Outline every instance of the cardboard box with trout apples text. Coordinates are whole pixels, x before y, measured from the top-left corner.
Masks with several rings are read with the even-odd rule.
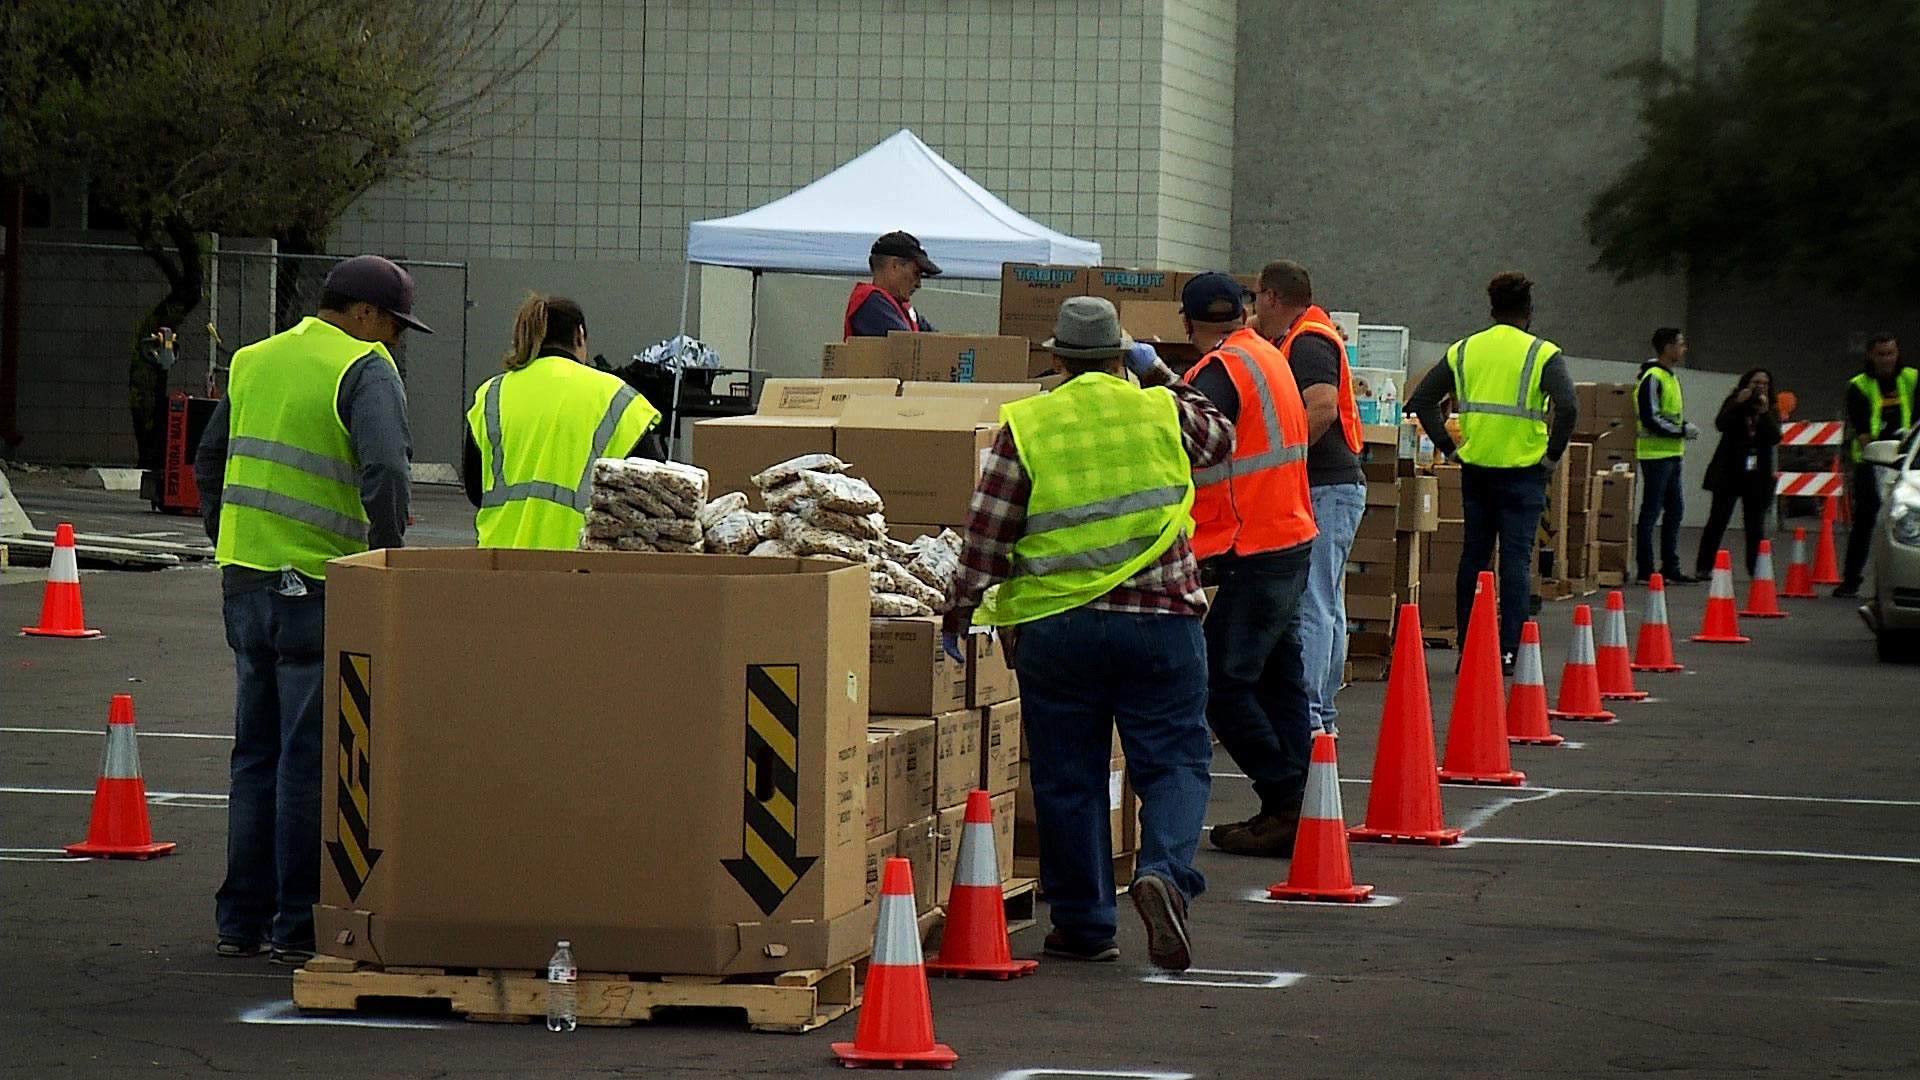
[[[539,969],[562,937],[585,970],[720,975],[835,966],[869,949],[875,915],[864,896],[868,587],[864,570],[815,560],[560,551],[408,549],[375,551],[330,564],[325,645],[327,734],[321,896],[314,915],[320,952],[383,965]]]

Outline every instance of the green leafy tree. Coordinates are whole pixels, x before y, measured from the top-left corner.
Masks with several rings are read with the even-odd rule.
[[[1758,282],[1789,280],[1825,291],[1909,295],[1920,288],[1920,44],[1920,4],[1907,0],[1757,0],[1725,69],[1690,77],[1657,65],[1634,70],[1647,89],[1641,115],[1646,135],[1643,151],[1595,198],[1585,219],[1590,240],[1600,253],[1596,265],[1625,281],[1652,274],[1688,272],[1702,280]]]
[[[499,109],[503,91],[539,61],[560,27],[530,25],[507,0],[10,0],[4,14],[5,130],[0,166],[8,178],[47,187],[83,180],[91,197],[127,222],[133,239],[164,274],[169,288],[133,330],[129,359],[129,404],[143,465],[156,467],[162,440],[166,374],[141,358],[140,342],[157,326],[178,326],[200,305],[208,233],[276,237],[288,251],[318,251],[341,214],[360,194],[385,181],[431,176],[438,164],[468,152],[480,140],[473,121]]]

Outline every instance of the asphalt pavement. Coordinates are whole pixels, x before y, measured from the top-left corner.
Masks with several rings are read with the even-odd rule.
[[[1446,820],[1469,830],[1458,847],[1353,845],[1354,874],[1382,896],[1367,905],[1285,905],[1256,901],[1287,865],[1202,851],[1210,890],[1192,909],[1197,970],[1180,979],[1152,975],[1137,922],[1122,908],[1121,962],[1092,966],[1045,958],[1037,975],[1012,982],[934,982],[935,1031],[961,1054],[955,1076],[1434,1077],[1734,1077],[1920,1076],[1920,704],[1920,667],[1884,667],[1848,602],[1788,601],[1788,620],[1743,623],[1750,646],[1691,644],[1707,593],[1703,585],[1668,592],[1683,674],[1638,676],[1651,700],[1617,705],[1617,724],[1558,724],[1568,747],[1513,749],[1523,787],[1443,789]],[[553,1035],[537,1024],[498,1026],[427,1016],[301,1017],[288,1008],[289,974],[265,961],[213,957],[212,896],[223,872],[225,767],[233,689],[214,570],[85,573],[88,620],[108,633],[96,641],[0,639],[0,964],[5,966],[0,1075],[27,1077],[688,1077],[793,1074],[834,1069],[827,1043],[852,1037],[852,1016],[807,1036],[752,1034],[732,1022],[675,1022]],[[152,863],[68,861],[58,848],[83,836],[110,694],[134,694],[154,830],[179,851]],[[25,482],[19,496],[43,528],[67,518],[91,531],[186,532],[194,523],[142,513],[132,497]],[[1349,823],[1363,818],[1385,687],[1361,683],[1341,694],[1342,793]],[[470,520],[457,491],[423,489],[416,542],[470,543]],[[1244,818],[1255,805],[1231,760],[1219,757],[1210,821]],[[1550,603],[1541,615],[1549,686],[1557,685],[1573,604]],[[1454,653],[1428,650],[1437,738],[1444,746]],[[8,626],[31,620],[39,588],[29,581],[0,587]],[[1039,956],[1039,932],[1016,937],[1016,955]]]

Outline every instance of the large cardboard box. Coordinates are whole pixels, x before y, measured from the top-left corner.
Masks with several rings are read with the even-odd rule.
[[[936,806],[934,799],[937,740],[937,731],[933,720],[913,717],[880,717],[870,719],[870,729],[895,733],[888,747],[887,806],[887,828],[898,829],[933,814]]]
[[[1578,411],[1575,427],[1576,434],[1582,436],[1598,435],[1623,427],[1632,428],[1636,422],[1636,411],[1633,397],[1634,383],[1586,383],[1575,383]]]
[[[1009,791],[991,798],[996,848],[996,856],[1002,883],[1013,876],[1013,867],[1016,826],[1016,794]]]
[[[1356,541],[1367,540],[1392,542],[1398,529],[1397,504],[1391,508],[1383,506],[1368,507],[1361,519],[1356,532]]]
[[[1096,267],[1092,275],[1088,294],[1110,300],[1118,309],[1124,302],[1179,302],[1180,273],[1172,270],[1134,269],[1115,267]]]
[[[969,664],[964,657],[956,662],[941,647],[941,620],[936,616],[872,619],[870,623],[871,698],[873,713],[900,716],[931,716],[968,705]]]
[[[901,391],[901,383],[895,378],[773,378],[765,381],[755,416],[798,416],[827,417],[838,416],[849,398],[856,396],[894,396]]]
[[[898,856],[909,859],[915,888],[916,906],[919,912],[924,913],[935,907],[935,893],[937,878],[937,818],[931,815],[902,827],[896,835]]]
[[[716,496],[732,491],[746,492],[754,509],[765,509],[759,492],[748,479],[771,465],[804,454],[835,452],[834,418],[830,416],[753,416],[706,419],[693,424],[692,462],[709,473],[709,492]]]
[[[1596,476],[1599,504],[1594,530],[1595,537],[1603,543],[1625,543],[1633,540],[1635,523],[1635,476],[1627,473],[1609,473],[1603,476]]]
[[[978,707],[987,706],[1013,699],[1019,695],[1016,675],[1007,661],[1002,640],[997,632],[992,634],[974,633],[967,635],[968,646],[969,680],[968,705]]]
[[[962,524],[978,478],[980,454],[991,445],[994,427],[981,421],[981,402],[970,398],[901,398],[859,397],[850,400],[836,423],[835,452],[852,466],[853,473],[867,480],[884,499],[886,516],[906,521],[955,526]]]
[[[1000,405],[1042,393],[1042,388],[1037,382],[1027,381],[1000,383],[966,383],[916,381],[901,383],[900,396],[904,398],[937,397],[966,397],[985,400],[986,406],[982,413],[982,422],[998,423]]]
[[[937,814],[935,829],[935,881],[934,904],[943,906],[948,903],[955,873],[965,809],[963,804],[944,808]]]
[[[1385,509],[1387,516],[1392,516],[1397,512],[1396,508],[1401,505],[1401,494],[1396,480],[1370,482],[1366,485],[1365,500],[1368,515],[1374,515]]]
[[[1444,521],[1459,521],[1464,519],[1464,501],[1462,485],[1463,477],[1459,466],[1449,465],[1439,465],[1434,468],[1434,476],[1438,498],[1437,519]]]
[[[1036,811],[1031,780],[1031,763],[1023,760],[1020,765],[1020,777],[1016,792],[1016,819],[1015,852],[1017,857],[1031,858],[1039,855]]]
[[[864,888],[867,582],[860,569],[811,560],[547,551],[410,549],[374,551],[331,564],[326,635],[326,761],[318,938],[328,953],[379,964],[539,969],[558,938],[570,938],[583,961],[600,970],[715,975],[837,965],[869,948],[873,919]],[[632,680],[632,643],[645,641],[650,666],[671,678]],[[618,628],[602,635],[561,632],[579,625]]]
[[[1398,611],[1399,597],[1391,591],[1383,593],[1358,593],[1349,591],[1346,600],[1346,608],[1349,621],[1391,623]],[[1382,575],[1390,579],[1391,575]]]
[[[934,799],[935,805],[942,808],[963,804],[969,792],[979,784],[982,767],[981,739],[982,733],[982,719],[980,709],[961,709],[942,714],[934,719],[936,731],[936,745],[934,771],[935,790]]]
[[[1029,342],[1025,337],[1013,335],[994,335],[896,332],[888,336],[890,363],[889,373],[904,380],[961,383],[1011,383],[1024,381],[1027,376]]]
[[[889,797],[887,782],[891,764],[890,755],[899,737],[897,732],[870,729],[867,736],[866,778],[867,833],[870,838],[890,831],[887,812]]]
[[[1096,268],[1081,266],[1053,266],[1017,263],[1004,263],[1002,269],[999,307],[1003,324],[1009,316],[1045,319],[1049,332],[1063,300],[1087,294]]]
[[[866,848],[865,869],[867,902],[872,903],[877,899],[882,882],[886,861],[899,854],[899,839],[897,833],[890,832],[868,840]]]
[[[1022,745],[1022,711],[1018,698],[984,707],[981,711],[983,719],[981,788],[996,796],[1013,792],[1018,787]]]
[[[1635,470],[1637,461],[1637,429],[1630,424],[1592,436],[1593,454],[1592,468],[1597,471]]]

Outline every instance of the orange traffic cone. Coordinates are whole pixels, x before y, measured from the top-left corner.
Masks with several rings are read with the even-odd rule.
[[[1337,772],[1336,737],[1321,731],[1314,738],[1303,804],[1297,830],[1295,847],[1286,881],[1269,887],[1268,894],[1271,899],[1359,902],[1374,891],[1373,885],[1354,885]]]
[[[1663,574],[1655,573],[1650,576],[1646,610],[1639,628],[1635,655],[1630,667],[1635,671],[1672,673],[1686,670],[1677,661],[1674,655],[1665,599]]]
[[[1745,608],[1738,613],[1744,617],[1767,618],[1785,618],[1788,614],[1779,607],[1776,596],[1770,541],[1764,539],[1759,542],[1754,574],[1750,583],[1749,594]]]
[[[1627,645],[1623,594],[1616,589],[1608,593],[1606,608],[1597,641],[1596,660],[1600,697],[1604,700],[1618,700],[1637,701],[1646,699],[1650,693],[1634,688],[1630,654]]]
[[[24,635],[74,638],[91,638],[101,636],[101,630],[85,628],[73,527],[64,523],[57,525],[55,547],[52,555],[38,625],[21,628]]]
[[[957,856],[955,876],[947,909],[947,920],[939,955],[924,967],[934,975],[1007,979],[1032,973],[1038,966],[1037,960],[1012,960],[989,792],[976,790],[969,793]]]
[[[1715,643],[1747,643],[1752,639],[1739,634],[1733,592],[1731,564],[1729,553],[1723,549],[1717,552],[1701,633],[1692,636],[1692,641]]]
[[[1493,573],[1482,571],[1478,578],[1452,706],[1444,758],[1437,775],[1441,783],[1486,783],[1516,785],[1524,783],[1524,773],[1512,769],[1507,737],[1498,631],[1497,601]]]
[[[1568,658],[1564,666],[1557,707],[1548,712],[1553,719],[1607,722],[1615,720],[1615,714],[1605,709],[1601,700],[1589,605],[1582,604],[1575,607],[1573,617],[1573,634],[1569,647]]]
[[[1393,842],[1416,841],[1441,846],[1459,841],[1461,830],[1444,828],[1436,770],[1432,715],[1419,610],[1415,604],[1401,605],[1372,774],[1365,824],[1347,831],[1352,840]]]
[[[850,1067],[874,1066],[951,1068],[958,1055],[949,1047],[935,1042],[925,970],[923,966],[910,862],[905,858],[893,857],[885,865],[874,943],[855,1038],[852,1043],[834,1043],[830,1046],[843,1065]]]
[[[1779,595],[1785,598],[1816,598],[1817,594],[1812,590],[1811,571],[1807,562],[1804,527],[1795,527],[1791,559],[1784,586]]]
[[[1507,704],[1506,716],[1509,743],[1516,744],[1553,746],[1562,744],[1565,739],[1551,731],[1540,651],[1539,629],[1536,622],[1529,620],[1523,626],[1519,648],[1516,657],[1514,677]]]
[[[65,845],[70,855],[145,859],[169,854],[176,846],[174,842],[154,843],[152,838],[144,785],[140,771],[131,695],[115,695],[111,700],[107,737],[96,782],[88,835],[85,842]]]
[[[1833,585],[1842,583],[1835,548],[1833,529],[1837,496],[1823,499],[1820,534],[1818,538],[1811,582],[1817,585]]]

